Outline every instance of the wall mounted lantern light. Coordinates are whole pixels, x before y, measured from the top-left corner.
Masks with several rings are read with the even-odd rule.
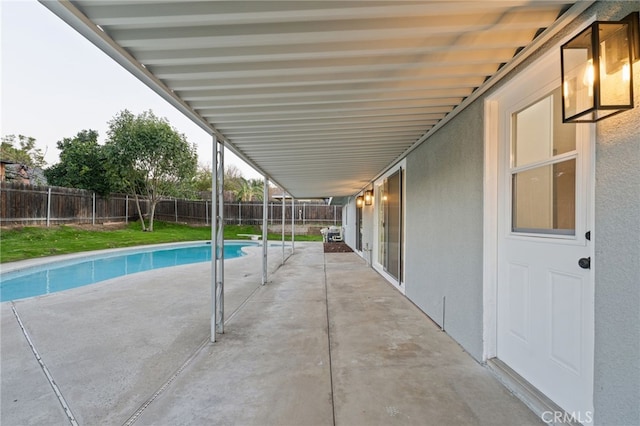
[[[356,207],[361,208],[363,206],[364,202],[364,197],[362,196],[357,196],[356,199]]]
[[[372,205],[373,199],[373,190],[366,190],[364,193],[364,204],[368,206],[371,205]]]
[[[596,21],[566,43],[561,46],[561,61],[563,98],[563,123],[595,122],[634,107],[632,62],[640,57],[640,38],[638,31],[640,12],[634,12],[620,21]]]

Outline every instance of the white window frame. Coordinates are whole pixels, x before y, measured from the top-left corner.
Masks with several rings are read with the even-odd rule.
[[[399,291],[404,295],[406,288],[404,280],[406,268],[406,197],[406,159],[403,159],[374,181],[374,193],[377,194],[376,189],[383,184],[385,179],[397,172],[399,169],[403,169],[402,178],[402,256],[401,262],[402,268],[400,281],[385,271],[384,267],[379,258],[379,234],[381,230],[379,226],[379,204],[374,204],[381,201],[374,198],[373,221],[372,267],[382,276],[388,281]]]

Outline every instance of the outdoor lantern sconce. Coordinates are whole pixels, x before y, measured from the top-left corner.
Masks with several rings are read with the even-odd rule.
[[[357,196],[356,199],[356,207],[361,208],[363,206],[364,202],[364,197],[362,196]]]
[[[610,22],[596,21],[561,47],[561,57],[563,116],[563,123],[574,123],[595,122],[626,110],[632,109],[634,105],[632,63],[640,57],[639,12],[633,12],[622,20]]]
[[[372,205],[373,199],[373,190],[366,190],[364,194],[364,204],[368,206],[371,205]]]

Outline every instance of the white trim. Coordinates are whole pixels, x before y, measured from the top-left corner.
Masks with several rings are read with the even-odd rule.
[[[406,274],[406,182],[406,159],[403,159],[373,182],[374,194],[377,187],[383,184],[384,179],[401,169],[404,171],[401,175],[402,195],[401,193],[402,201],[402,259],[401,263],[402,267],[400,282],[394,277],[386,272],[378,257],[379,249],[379,239],[378,235],[379,231],[378,222],[378,205],[374,203],[372,234],[373,238],[372,245],[371,265],[375,270],[395,287],[399,291],[404,295],[406,294],[406,288],[404,278]]]
[[[508,225],[510,191],[504,202],[500,202],[499,191],[501,179],[505,179],[504,187],[509,189],[510,171],[501,172],[505,155],[509,155],[508,148],[500,145],[501,134],[509,134],[509,121],[500,116],[505,113],[503,105],[508,105],[509,112],[533,103],[542,93],[549,93],[561,85],[559,65],[559,48],[564,41],[570,39],[575,34],[570,34],[557,44],[546,51],[537,61],[530,65],[493,94],[485,99],[484,159],[485,163],[484,186],[483,230],[484,234],[483,248],[484,252],[483,269],[483,361],[485,362],[497,356],[497,325],[498,255],[500,236],[511,239],[532,238],[525,234],[513,233]],[[576,188],[578,206],[587,203],[587,211],[580,211],[576,216],[576,235],[568,237],[557,235],[531,235],[540,238],[548,237],[557,240],[565,239],[564,244],[587,246],[592,257],[594,253],[594,241],[587,242],[582,230],[593,230],[595,208],[594,204],[595,178],[595,146],[596,130],[593,124],[576,125],[578,143],[586,144],[579,152],[583,155],[582,166],[576,170],[576,183],[581,186],[588,185],[587,190]],[[594,351],[594,307],[595,295],[592,293],[590,311],[585,337],[588,341],[588,347]],[[586,409],[593,412],[594,374],[594,358],[592,353],[588,357],[587,375],[591,377],[591,402]],[[546,76],[547,82],[542,85],[527,84],[528,81],[541,81],[540,75]],[[584,26],[595,20],[595,16],[585,21]],[[596,276],[591,269],[591,281]],[[572,157],[575,153],[567,153],[566,157]],[[585,179],[584,172],[589,176],[589,180]],[[591,287],[595,292],[595,283]],[[580,199],[585,194],[586,200]],[[558,74],[550,76],[550,72]]]
[[[498,225],[498,207],[499,133],[499,103],[513,87],[513,81],[524,79],[537,74],[549,61],[553,61],[555,56],[559,68],[559,53],[561,45],[575,36],[586,26],[595,21],[596,17],[592,15],[584,21],[582,26],[566,36],[559,42],[545,52],[543,56],[520,73],[485,99],[484,112],[484,161],[483,252],[483,361],[496,356],[497,352],[497,299]],[[592,173],[591,192],[591,200],[588,200],[592,211],[588,213],[587,221],[593,234],[594,210],[595,173]],[[595,153],[595,129],[591,133],[591,152]],[[590,165],[595,172],[595,156],[591,154]],[[533,93],[521,93],[524,98],[529,98]],[[552,83],[544,87],[550,90],[554,88]],[[520,102],[524,107],[530,100]],[[593,244],[591,244],[592,255],[593,257]],[[586,127],[578,125],[578,129]]]
[[[482,360],[486,362],[490,358],[497,356],[497,302],[496,298],[497,290],[498,234],[498,119],[498,102],[494,97],[485,101],[484,109],[485,119],[484,138],[484,175],[483,236],[483,331],[483,353]]]

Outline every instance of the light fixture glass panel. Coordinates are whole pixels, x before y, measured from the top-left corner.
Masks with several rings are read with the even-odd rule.
[[[625,23],[603,23],[599,24],[600,42],[600,97],[602,105],[625,105],[629,104],[631,100],[630,69],[630,53],[627,26],[629,25]]]
[[[562,46],[561,52],[562,56],[563,76],[564,117],[570,117],[582,114],[590,109],[594,108],[594,88],[595,72],[593,65],[592,28],[589,27],[569,42]]]

